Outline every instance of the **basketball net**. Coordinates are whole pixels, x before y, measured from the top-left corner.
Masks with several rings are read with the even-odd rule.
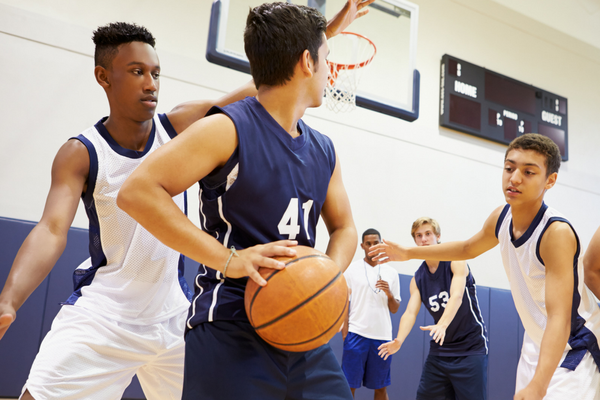
[[[350,32],[342,32],[329,40],[328,44],[330,51],[327,62],[329,66],[330,77],[325,90],[326,104],[329,109],[336,112],[344,112],[354,110],[356,106],[356,94],[360,78],[363,72],[373,59],[376,53],[376,48],[373,42],[369,39],[359,34]]]

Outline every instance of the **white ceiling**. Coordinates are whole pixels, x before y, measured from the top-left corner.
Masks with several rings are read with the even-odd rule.
[[[495,2],[537,21],[600,49],[600,0],[492,0]]]

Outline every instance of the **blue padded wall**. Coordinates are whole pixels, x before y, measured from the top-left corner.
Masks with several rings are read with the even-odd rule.
[[[88,257],[87,246],[87,230],[72,228],[69,233],[67,246],[64,253],[50,274],[19,310],[17,319],[0,342],[0,360],[9,360],[0,369],[0,397],[17,397],[27,377],[30,367],[43,337],[50,328],[52,320],[60,308],[59,303],[65,300],[72,291],[72,271]],[[516,369],[523,337],[523,328],[516,312],[510,291],[478,286],[478,298],[489,335],[488,400],[501,400],[513,398]],[[423,363],[429,351],[429,333],[420,331],[419,326],[430,325],[434,321],[422,306],[415,324],[400,351],[392,357],[392,384],[388,389],[389,397],[398,400],[414,400]],[[23,241],[36,223],[0,217],[0,285],[5,282],[14,258]],[[398,312],[392,315],[393,335],[397,334],[400,318],[404,312],[410,296],[409,286],[412,276],[400,274],[400,280],[402,301]],[[135,377],[124,395],[124,399],[143,399],[143,393]],[[186,258],[186,279],[193,291],[193,282],[199,263]],[[340,363],[342,356],[342,335],[338,333],[329,343]],[[356,390],[356,400],[373,399],[373,391],[363,388]]]

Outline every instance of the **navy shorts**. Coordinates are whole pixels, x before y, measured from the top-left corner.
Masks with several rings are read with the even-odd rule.
[[[422,375],[417,393],[417,400],[487,400],[487,369],[488,355],[478,355],[454,357],[445,357],[429,355],[423,367]]]
[[[238,321],[217,321],[199,324],[186,334],[186,342],[183,393],[182,400],[222,400],[229,399],[272,400],[321,399],[342,400],[352,400],[352,394],[337,360],[328,344],[308,352],[289,352],[272,347],[259,337],[248,322]]]
[[[342,368],[351,388],[357,388],[364,386],[370,389],[380,389],[390,385],[391,381],[390,373],[391,369],[391,356],[385,360],[378,355],[378,347],[388,341],[382,340],[377,340],[366,338],[350,331],[344,340],[343,349]]]

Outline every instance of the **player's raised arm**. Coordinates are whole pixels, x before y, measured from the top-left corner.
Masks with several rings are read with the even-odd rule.
[[[571,324],[571,313],[574,283],[573,262],[577,249],[577,240],[573,231],[567,223],[555,222],[548,227],[541,240],[540,247],[540,255],[545,265],[546,271],[545,296],[545,303],[548,320],[542,338],[538,364],[531,382],[522,390],[515,395],[515,400],[536,399],[541,399],[545,396],[548,386],[566,347],[570,332]]]
[[[412,259],[424,259],[436,261],[460,261],[474,258],[496,246],[498,242],[495,232],[497,222],[503,207],[499,207],[489,216],[481,230],[468,240],[442,243],[435,246],[429,246],[407,247],[385,240],[381,243],[372,247],[368,255],[376,255],[373,259],[381,263],[393,261],[406,261]]]
[[[326,35],[328,39],[338,34],[343,31],[355,20],[367,14],[370,10],[366,7],[376,0],[348,0],[342,8],[332,19],[328,21],[327,26]]]
[[[321,210],[321,215],[329,232],[330,238],[326,252],[330,256],[344,272],[352,260],[358,241],[357,231],[354,223],[349,200],[342,180],[341,169],[339,159],[336,154],[336,164],[332,175],[329,184],[326,198]]]
[[[593,292],[596,297],[600,299],[600,227],[595,233],[592,238],[583,259],[584,269],[584,281],[586,286]]]
[[[293,256],[295,251],[286,247],[297,243],[293,241],[282,241],[238,251],[239,256],[230,258],[231,252],[211,236],[196,227],[176,205],[171,198],[185,190],[217,168],[222,167],[233,153],[238,144],[236,132],[233,122],[224,115],[218,114],[195,122],[184,134],[177,137],[150,155],[132,174],[122,186],[117,199],[117,204],[164,244],[189,257],[222,273],[227,263],[226,276],[234,278],[248,276],[262,285],[267,284],[257,271],[260,266],[280,269],[284,267],[283,263],[267,257],[281,255]]]
[[[446,330],[456,315],[461,305],[466,284],[466,281],[469,271],[466,261],[453,261],[451,264],[451,269],[453,274],[450,289],[450,296],[443,313],[437,324],[423,327],[420,327],[421,330],[426,330],[430,331],[430,335],[437,344],[443,345],[446,333]]]
[[[68,231],[76,213],[78,202],[84,190],[89,169],[89,156],[87,150],[83,144],[77,140],[70,140],[61,147],[54,160],[52,168],[52,181],[42,217],[40,221],[29,234],[19,250],[0,296],[0,339],[4,336],[5,332],[15,319],[17,311],[26,300],[46,277],[62,254],[66,245]]]
[[[393,341],[385,343],[379,346],[379,356],[386,359],[391,355],[399,351],[403,343],[413,327],[420,309],[421,303],[421,295],[416,283],[415,278],[413,277],[410,284],[410,298],[405,311],[401,318],[397,336]]]
[[[255,96],[258,92],[252,79],[249,82],[216,100],[200,100],[181,103],[167,113],[169,120],[177,133],[181,133],[193,123],[206,115],[207,112],[214,106],[222,107],[243,99],[248,96]]]

